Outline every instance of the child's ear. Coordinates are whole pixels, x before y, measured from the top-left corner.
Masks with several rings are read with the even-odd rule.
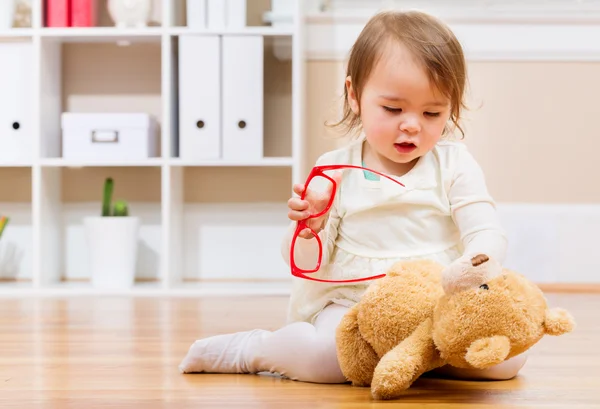
[[[351,76],[347,76],[345,82],[345,87],[346,85],[348,103],[354,114],[359,115],[359,105],[352,83]]]

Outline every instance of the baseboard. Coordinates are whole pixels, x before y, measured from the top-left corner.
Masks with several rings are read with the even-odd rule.
[[[583,283],[544,283],[542,284],[538,284],[538,287],[545,293],[583,293],[600,294],[600,284],[596,283],[591,283],[587,284]]]
[[[600,258],[593,256],[598,252],[597,233],[600,229],[600,204],[570,204],[498,203],[498,210],[502,224],[508,237],[508,248],[506,258],[503,263],[505,267],[517,271],[535,283],[555,285],[576,286],[584,290],[592,285],[600,285]]]

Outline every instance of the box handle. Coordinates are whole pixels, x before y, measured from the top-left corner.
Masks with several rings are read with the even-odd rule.
[[[92,130],[92,142],[97,143],[117,143],[119,138],[118,137],[118,131],[114,130],[113,131],[107,130]]]

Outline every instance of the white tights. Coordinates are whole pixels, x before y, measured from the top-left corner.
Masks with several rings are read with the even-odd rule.
[[[335,340],[335,330],[348,308],[331,303],[317,317],[314,325],[304,322],[295,322],[276,331],[256,330],[216,336],[199,340],[192,345],[179,367],[180,371],[184,373],[206,372],[213,373],[250,373],[267,372],[276,373],[293,380],[318,383],[342,383],[347,382],[338,365]]]
[[[347,382],[340,369],[336,353],[335,334],[336,328],[348,309],[336,304],[330,304],[318,316],[314,325],[304,322],[292,323],[276,331],[255,330],[215,336],[196,341],[191,347],[179,367],[181,373],[252,373],[267,372],[276,373],[293,380],[317,383],[342,383]],[[512,379],[526,362],[526,353],[514,357],[500,364],[484,370],[468,370],[446,366],[435,371],[459,379],[501,380]]]

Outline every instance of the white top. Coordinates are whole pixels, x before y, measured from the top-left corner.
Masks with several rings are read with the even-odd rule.
[[[440,141],[434,149],[419,159],[414,168],[402,177],[392,177],[404,183],[403,187],[385,178],[376,181],[367,179],[361,170],[345,171],[324,229],[319,234],[323,244],[323,255],[321,268],[310,276],[329,279],[347,279],[371,276],[383,273],[395,261],[419,258],[430,258],[446,266],[464,253],[485,253],[503,263],[507,242],[495,208],[495,204],[487,189],[483,172],[464,144],[458,142]],[[355,283],[322,283],[294,277],[288,320],[313,322],[317,314],[331,302],[349,306],[359,301],[370,281]],[[364,137],[347,146],[324,154],[317,160],[317,165],[334,164],[349,164],[361,166]],[[295,261],[301,267],[314,268],[318,252],[316,239],[306,240],[298,237]],[[296,225],[293,221],[283,242],[282,255],[288,264],[291,238]]]

